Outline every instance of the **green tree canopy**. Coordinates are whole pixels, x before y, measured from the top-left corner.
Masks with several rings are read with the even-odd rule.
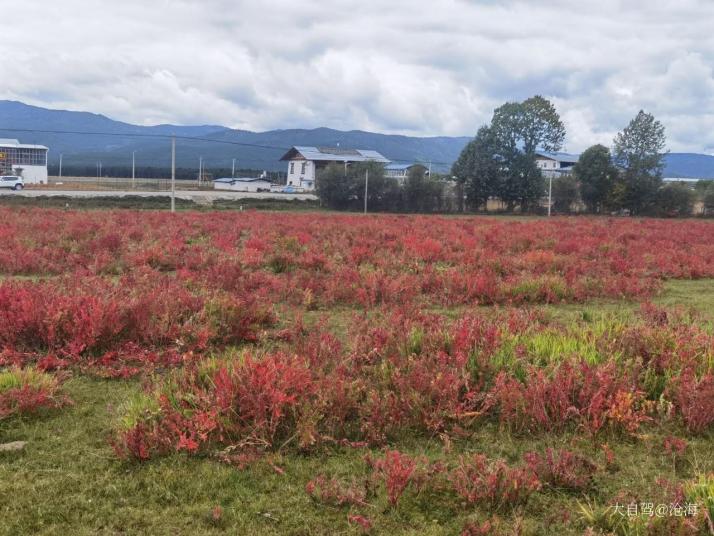
[[[604,146],[599,144],[590,147],[582,154],[573,169],[575,175],[580,184],[580,196],[590,212],[601,212],[612,198],[613,189],[619,172],[612,161],[610,150]]]
[[[464,190],[470,207],[476,209],[485,205],[489,197],[498,193],[502,170],[500,153],[498,141],[493,130],[487,126],[483,126],[478,131],[476,136],[464,149],[452,168],[452,173],[459,181],[465,185]]]
[[[633,213],[640,213],[650,208],[661,185],[666,141],[664,126],[651,115],[641,110],[622,132],[617,135],[614,141],[614,161],[624,171],[622,176],[624,187],[622,199],[623,208],[627,208]]]
[[[682,216],[691,216],[696,195],[693,189],[687,185],[678,183],[674,183],[665,185],[658,190],[655,199],[655,206],[657,214],[661,216],[671,217]]]
[[[466,146],[452,170],[455,177],[465,184],[467,198],[472,206],[482,206],[489,196],[496,195],[512,209],[519,203],[523,211],[533,206],[543,193],[543,177],[535,162],[536,150],[555,151],[561,149],[565,134],[565,128],[552,103],[538,95],[521,102],[507,102],[495,110],[490,125],[481,128],[473,141]]]

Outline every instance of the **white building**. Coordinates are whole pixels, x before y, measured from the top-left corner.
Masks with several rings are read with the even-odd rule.
[[[265,179],[257,178],[221,178],[213,180],[215,190],[225,190],[245,192],[271,192],[271,182]]]
[[[395,178],[401,183],[405,181],[412,169],[419,169],[423,170],[425,176],[429,177],[430,172],[428,167],[422,164],[417,163],[401,164],[390,163],[385,166],[385,176]]]
[[[0,174],[14,174],[21,175],[26,183],[31,184],[46,184],[48,179],[47,160],[48,148],[41,145],[36,145],[20,144],[18,140],[14,139],[0,139]]]
[[[571,173],[573,166],[579,161],[579,155],[560,152],[536,152],[536,164],[545,177],[556,177]]]
[[[363,162],[372,161],[387,164],[391,162],[379,153],[372,150],[295,146],[286,153],[280,160],[288,162],[287,186],[299,188],[309,191],[315,190],[316,173],[331,163],[337,163],[347,165],[356,162]]]

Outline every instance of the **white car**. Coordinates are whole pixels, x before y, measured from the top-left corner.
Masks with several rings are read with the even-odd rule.
[[[16,176],[0,176],[0,188],[11,188],[14,190],[22,190],[24,187],[24,181],[22,177]]]

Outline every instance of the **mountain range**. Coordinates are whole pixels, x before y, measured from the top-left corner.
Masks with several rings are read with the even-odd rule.
[[[471,137],[413,137],[398,135],[388,135],[357,130],[343,131],[327,128],[274,130],[263,132],[231,129],[220,125],[181,126],[177,125],[140,126],[113,120],[100,114],[42,108],[15,101],[0,100],[0,138],[18,139],[23,143],[37,143],[50,147],[49,164],[57,164],[61,153],[65,166],[92,166],[101,161],[104,166],[129,166],[135,151],[137,166],[166,167],[170,166],[170,140],[165,136],[176,135],[176,158],[178,167],[197,167],[201,156],[207,168],[230,168],[235,157],[239,169],[263,169],[283,172],[286,164],[278,160],[293,145],[344,147],[376,150],[394,162],[431,162],[436,171],[447,171]],[[665,177],[714,178],[714,156],[691,153],[667,153]]]

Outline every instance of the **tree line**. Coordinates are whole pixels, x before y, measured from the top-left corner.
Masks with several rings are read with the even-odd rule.
[[[649,113],[640,111],[614,139],[612,149],[600,144],[587,148],[569,174],[565,173],[548,183],[537,163],[539,152],[557,152],[562,149],[566,133],[565,127],[554,105],[542,96],[537,95],[520,102],[507,102],[495,110],[490,122],[478,129],[475,137],[466,145],[447,177],[428,177],[416,169],[402,182],[385,176],[383,167],[374,163],[353,164],[347,169],[340,165],[330,165],[317,175],[317,192],[323,205],[340,210],[358,210],[364,205],[365,171],[369,169],[368,207],[372,210],[416,212],[486,210],[489,202],[499,201],[506,211],[535,212],[544,210],[548,187],[552,186],[552,210],[566,214],[577,207],[592,213],[626,213],[634,215],[690,215],[697,196],[714,212],[714,185],[709,181],[695,190],[683,184],[664,184],[662,178],[666,148],[665,127]]]

